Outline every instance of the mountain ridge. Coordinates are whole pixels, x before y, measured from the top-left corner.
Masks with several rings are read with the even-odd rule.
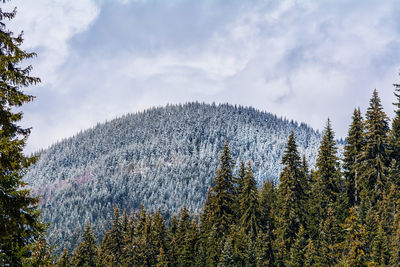
[[[67,240],[73,246],[76,229],[81,229],[85,221],[96,222],[98,233],[104,231],[106,222],[111,219],[113,206],[118,206],[129,211],[136,211],[142,203],[149,210],[161,209],[165,213],[175,213],[185,204],[195,212],[199,212],[203,204],[208,187],[216,173],[220,150],[225,140],[228,140],[236,166],[243,160],[252,162],[258,184],[267,179],[277,180],[281,167],[280,162],[287,138],[291,131],[295,133],[301,155],[305,154],[310,166],[314,163],[322,134],[305,124],[280,118],[273,114],[253,108],[227,104],[210,104],[192,102],[184,104],[156,107],[139,112],[122,116],[80,132],[74,136],[63,140],[41,151],[40,160],[26,173],[25,180],[32,186],[34,194],[43,196],[40,205],[43,211],[43,220],[51,223],[49,230],[49,242],[57,246],[59,240]]]

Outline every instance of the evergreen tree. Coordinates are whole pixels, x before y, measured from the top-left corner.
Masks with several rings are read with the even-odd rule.
[[[264,232],[260,231],[257,236],[256,243],[255,253],[256,253],[257,266],[261,266],[265,267],[274,266],[274,253],[272,244],[273,242],[273,237],[272,232],[268,227]]]
[[[68,251],[65,247],[63,251],[63,252],[60,257],[58,261],[57,262],[56,267],[69,267],[71,265]]]
[[[344,201],[342,192],[343,187],[343,183],[342,183],[338,156],[336,156],[337,150],[336,143],[334,137],[334,133],[331,127],[330,120],[328,119],[323,138],[321,143],[316,162],[316,167],[317,169],[313,176],[313,181],[311,187],[311,215],[314,220],[325,220],[328,213],[328,207],[331,206],[335,207],[336,216],[342,216],[344,221]],[[317,227],[319,222],[315,221],[312,224]]]
[[[341,245],[343,251],[343,255],[340,263],[344,266],[366,266],[365,244],[364,240],[365,240],[364,234],[365,235],[364,229],[360,223],[359,219],[357,218],[357,214],[354,208],[350,208],[349,215],[346,219],[344,226],[344,231],[346,232],[345,239]]]
[[[347,143],[344,148],[344,157],[343,161],[344,175],[346,180],[346,184],[348,204],[348,208],[352,207],[358,203],[358,193],[356,190],[359,177],[359,168],[361,156],[361,152],[365,144],[364,137],[363,123],[363,119],[359,108],[354,110],[352,121],[349,129],[347,138],[346,139]]]
[[[259,203],[260,203],[260,224],[263,232],[267,232],[268,231],[272,232],[274,228],[274,214],[276,202],[276,195],[274,183],[272,180],[266,180],[268,181],[264,181],[261,191]]]
[[[305,258],[304,259],[307,241],[306,238],[306,234],[305,230],[303,226],[300,226],[300,228],[297,234],[296,240],[290,250],[290,256],[287,262],[287,266],[299,267],[304,266],[304,262]]]
[[[317,251],[315,247],[314,242],[311,238],[309,238],[305,249],[304,260],[304,266],[316,266],[317,262],[320,262]]]
[[[101,249],[102,259],[107,258],[106,262],[114,265],[118,264],[121,260],[123,245],[123,222],[120,217],[120,212],[117,206],[114,210],[112,226],[110,230],[106,234],[102,244]],[[109,261],[113,258],[112,262]],[[126,225],[127,228],[127,222]]]
[[[54,259],[52,255],[52,251],[51,249],[43,238],[41,238],[36,242],[32,244],[30,249],[32,254],[29,258],[23,260],[23,266],[32,267],[40,266],[43,267],[49,267],[54,266]]]
[[[224,247],[221,253],[221,256],[218,265],[218,267],[224,267],[235,266],[234,250],[232,238],[230,237],[228,237],[225,241]]]
[[[21,67],[25,59],[32,58],[37,55],[20,49],[23,42],[22,33],[16,36],[6,27],[6,22],[14,18],[16,14],[16,9],[10,12],[3,11],[0,7],[0,215],[0,251],[5,265],[20,266],[23,258],[29,256],[29,246],[34,240],[38,240],[39,235],[44,229],[44,225],[39,222],[38,203],[39,199],[31,196],[22,178],[30,165],[35,162],[36,157],[28,157],[22,154],[31,128],[25,129],[18,125],[23,115],[20,108],[23,104],[33,101],[34,97],[26,94],[21,90],[25,87],[39,83],[41,79],[30,76],[31,66]]]
[[[75,251],[74,250],[73,256],[71,260],[73,266],[83,266],[87,267],[92,266],[97,266],[97,249],[95,237],[93,230],[90,225],[89,222],[86,222],[85,231],[84,229],[83,236],[83,242],[80,243]]]
[[[156,257],[160,256],[161,250],[163,251],[164,255],[162,256],[166,259],[162,259],[165,260],[167,259],[166,251],[166,247],[167,233],[163,217],[162,216],[158,210],[153,216],[152,223],[151,238],[152,242],[152,246],[151,246],[153,258],[158,258]]]
[[[388,189],[387,174],[388,176],[388,167],[390,163],[389,152],[388,137],[389,129],[387,116],[383,110],[380,99],[376,90],[374,90],[373,95],[370,101],[370,105],[366,113],[365,130],[365,144],[361,159],[361,166],[360,181],[357,185],[359,188],[360,200],[364,202],[362,213],[370,207],[375,205],[377,201],[381,199],[384,191]]]
[[[297,150],[295,139],[293,131],[289,136],[288,141],[282,160],[284,167],[280,177],[279,186],[277,194],[277,207],[278,207],[276,219],[276,240],[275,245],[279,252],[277,260],[279,264],[283,264],[283,262],[289,259],[289,255],[290,249],[294,242],[301,225],[305,225],[305,193],[303,188],[305,176],[302,170],[300,157]]]
[[[336,219],[332,208],[330,206],[327,211],[327,215],[325,220],[321,223],[319,236],[318,255],[319,255],[318,262],[322,266],[333,266],[337,265],[340,258],[340,244],[342,235],[340,227]]]
[[[167,267],[169,266],[168,257],[165,252],[163,248],[161,247],[160,246],[160,251],[158,256],[157,259],[157,265],[155,266],[160,267]]]
[[[249,162],[246,169],[243,187],[239,196],[240,208],[240,215],[241,213],[240,224],[241,228],[247,235],[248,233],[254,242],[256,235],[261,228],[260,225],[260,220],[259,197],[259,193],[256,182],[250,162]]]
[[[391,236],[390,253],[390,265],[393,266],[400,266],[400,213],[398,210],[395,215],[394,219],[393,230],[394,228],[393,235]],[[400,204],[400,203],[398,203],[398,208]]]
[[[236,202],[235,196],[234,181],[232,173],[233,161],[230,154],[230,150],[226,141],[225,142],[220,158],[220,164],[217,171],[217,175],[213,182],[214,186],[212,187],[213,195],[213,203],[212,205],[214,209],[211,216],[212,225],[216,227],[216,233],[218,238],[223,238],[228,234],[230,227],[234,222],[235,212],[231,204]]]
[[[394,161],[394,164],[392,168],[396,169],[398,174],[400,171],[400,119],[400,84],[394,84],[395,88],[395,92],[394,93],[396,97],[396,102],[392,104],[395,105],[396,109],[395,111],[395,115],[392,122],[392,128],[390,134],[390,145],[392,150],[391,157]],[[397,186],[400,186],[400,177],[396,177],[399,178],[394,181]]]

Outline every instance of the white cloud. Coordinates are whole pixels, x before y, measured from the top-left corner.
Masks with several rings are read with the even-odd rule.
[[[194,100],[248,105],[307,123],[320,130],[324,127],[326,119],[330,117],[339,136],[345,136],[353,108],[360,105],[364,111],[374,88],[378,89],[388,114],[392,112],[392,83],[398,81],[397,73],[400,68],[400,24],[397,19],[396,1],[379,2],[375,1],[255,1],[249,2],[177,1],[173,4],[162,1],[103,1],[99,4],[89,0],[71,1],[38,0],[34,2],[14,2],[21,5],[16,25],[26,30],[26,46],[41,53],[33,65],[46,83],[37,94],[38,100],[26,109],[26,124],[34,126],[29,150],[35,150],[87,127],[122,114],[154,106]]]

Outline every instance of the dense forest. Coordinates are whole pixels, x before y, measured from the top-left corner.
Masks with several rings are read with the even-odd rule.
[[[53,145],[49,148],[40,152],[40,158],[28,171],[24,179],[32,188],[33,194],[41,197],[40,205],[43,221],[50,223],[47,239],[50,245],[54,245],[57,252],[62,252],[63,246],[72,249],[76,246],[87,219],[92,224],[97,234],[102,238],[112,218],[114,205],[123,208],[130,212],[137,212],[142,204],[149,213],[158,210],[168,219],[185,205],[194,213],[200,212],[219,163],[219,153],[226,138],[231,148],[231,155],[235,163],[234,172],[238,172],[240,160],[252,162],[257,185],[261,186],[264,180],[273,180],[277,183],[282,166],[280,162],[284,151],[287,136],[294,130],[300,155],[305,155],[310,165],[314,164],[322,135],[306,125],[283,119],[269,113],[259,111],[253,108],[225,104],[219,105],[196,103],[188,103],[181,105],[171,105],[151,109],[135,114],[130,114],[96,126]]]
[[[129,200],[125,194],[117,195],[107,183],[103,193],[105,203],[120,204],[113,207],[113,215],[106,224],[107,214],[101,221],[87,215],[79,203],[65,203],[77,208],[81,217],[86,219],[84,230],[76,239],[77,244],[68,249],[68,236],[59,236],[57,245],[66,247],[61,254],[49,243],[46,231],[65,215],[43,224],[39,203],[40,197],[35,195],[33,173],[40,172],[37,166],[49,166],[38,160],[40,155],[26,156],[23,151],[31,129],[20,126],[22,117],[21,106],[32,101],[35,97],[24,93],[23,89],[41,82],[39,78],[30,75],[32,66],[23,66],[24,60],[33,58],[37,54],[22,50],[23,34],[15,35],[6,26],[5,21],[15,18],[16,10],[6,12],[0,9],[0,266],[273,266],[400,266],[400,84],[395,84],[395,115],[391,124],[382,106],[378,93],[374,91],[365,115],[355,108],[342,154],[329,118],[321,138],[307,126],[275,118],[271,115],[228,105],[212,106],[211,110],[220,108],[225,115],[216,121],[204,123],[220,125],[218,132],[211,131],[210,149],[205,144],[201,154],[199,139],[206,134],[198,125],[191,126],[189,135],[182,136],[184,129],[172,123],[176,140],[189,143],[185,152],[177,155],[173,146],[167,154],[173,161],[165,161],[168,171],[181,178],[170,182],[178,187],[185,185],[194,198],[176,194],[167,201],[175,200],[174,210],[165,212],[166,206],[141,206],[138,211],[112,198]],[[138,146],[139,150],[118,150],[116,144],[125,140],[109,138],[112,151],[116,152],[109,157],[98,158],[91,152],[104,149],[97,143],[88,144],[94,148],[82,156],[67,149],[63,158],[53,158],[65,171],[75,165],[84,166],[83,162],[100,160],[96,170],[104,169],[103,175],[121,178],[128,183],[128,175],[112,176],[130,170],[128,161],[140,155],[149,156],[151,164],[144,166],[148,170],[157,165],[158,150],[155,142],[169,140],[150,135],[150,139],[138,139],[140,143],[146,143],[148,147]],[[171,163],[182,162],[191,167],[191,155],[203,156],[209,162],[217,162],[207,191],[189,183],[196,183],[196,177],[186,177],[188,173],[196,176],[195,168],[182,175]],[[46,177],[61,188],[68,188],[66,195],[79,191],[79,185],[95,181],[86,169],[78,169],[75,183],[63,182],[66,174],[61,172],[56,176],[52,170]],[[264,116],[273,118],[268,125],[279,120],[283,123],[270,126],[278,140],[286,139],[281,154],[276,139],[271,140],[260,129],[265,125]],[[141,188],[134,192],[146,191],[133,205],[149,204],[153,199],[147,188]],[[52,211],[62,210],[62,203],[50,202],[52,190],[43,197],[43,202],[52,207]],[[259,125],[247,128],[243,133],[258,132],[254,135],[234,136],[244,131],[225,130],[243,125]],[[230,118],[233,122],[250,119],[242,111],[247,112],[255,124],[227,125]],[[114,156],[126,161],[126,165],[113,165]],[[204,114],[199,103],[193,103],[194,108],[200,117]],[[318,149],[312,155],[316,138],[320,141]],[[218,156],[203,153],[220,149]],[[249,147],[264,154],[251,155]],[[42,158],[50,160],[52,156],[43,151]],[[170,109],[154,109],[159,112],[182,108],[178,106]],[[83,201],[91,192],[82,190]],[[145,177],[148,173],[139,168],[140,177]],[[144,112],[144,117],[158,113]],[[99,129],[115,129],[99,125]],[[73,138],[61,142],[68,145]],[[271,159],[280,159],[280,166]],[[90,129],[85,134],[97,134]],[[101,210],[91,216],[101,216]],[[156,116],[147,120],[157,122]],[[205,202],[196,196],[202,194]],[[25,181],[33,182],[30,188]],[[161,180],[156,180],[162,188]]]
[[[138,213],[129,215],[115,207],[113,220],[102,241],[97,239],[90,223],[86,224],[80,244],[70,253],[66,248],[57,261],[57,266],[267,266],[397,266],[400,261],[400,204],[399,200],[400,102],[400,85],[396,85],[397,111],[390,130],[389,120],[382,108],[377,91],[373,93],[368,110],[363,118],[359,109],[355,109],[348,133],[343,160],[339,159],[333,130],[328,119],[314,167],[311,171],[306,160],[300,156],[293,131],[289,136],[282,159],[283,168],[277,185],[272,181],[266,181],[258,189],[251,162],[241,162],[239,172],[235,175],[231,152],[227,141],[220,153],[219,164],[213,183],[207,193],[207,198],[200,214],[194,214],[185,206],[168,223],[159,212],[148,213],[143,206]],[[44,242],[34,250],[34,260],[53,264],[55,260]]]

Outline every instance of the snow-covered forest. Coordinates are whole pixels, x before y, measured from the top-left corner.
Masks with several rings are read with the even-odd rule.
[[[251,108],[225,104],[221,105],[196,103],[189,103],[182,105],[172,105],[150,109],[140,113],[127,115],[102,124],[64,140],[39,153],[41,158],[26,174],[25,179],[33,188],[34,194],[42,196],[40,204],[44,222],[51,222],[48,232],[48,239],[51,245],[72,247],[75,243],[87,219],[96,227],[96,232],[102,234],[111,220],[114,206],[118,206],[133,212],[143,204],[147,210],[160,209],[164,215],[175,214],[186,204],[189,209],[196,213],[200,211],[205,199],[207,190],[216,174],[219,154],[226,137],[232,149],[232,156],[238,167],[240,160],[252,162],[259,187],[263,180],[277,180],[281,167],[280,163],[289,132],[294,131],[298,144],[300,153],[305,155],[310,165],[314,164],[321,138],[319,133],[306,125],[280,118],[274,115]]]

